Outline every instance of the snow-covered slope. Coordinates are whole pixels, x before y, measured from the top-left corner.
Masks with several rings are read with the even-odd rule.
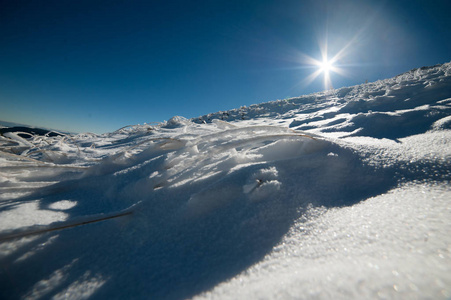
[[[414,70],[387,80],[212,114],[191,120],[176,116],[163,124],[130,126],[105,135],[85,134],[61,136],[35,136],[27,139],[10,132],[0,138],[0,299],[57,299],[150,299],[219,298],[223,299],[398,298],[451,298],[451,188],[451,67],[449,63]]]

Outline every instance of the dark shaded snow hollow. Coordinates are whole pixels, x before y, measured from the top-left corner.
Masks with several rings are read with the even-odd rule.
[[[190,120],[178,116],[162,124],[130,126],[104,135],[89,134],[54,136],[36,134],[26,138],[18,132],[5,132],[0,139],[0,299],[11,299],[353,299],[401,298],[406,299],[446,299],[451,297],[451,125],[451,64],[416,69],[387,80],[217,113]]]

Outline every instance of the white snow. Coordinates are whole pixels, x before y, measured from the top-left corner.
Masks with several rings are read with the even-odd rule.
[[[341,299],[358,298],[363,299],[386,298],[429,298],[437,299],[450,297],[449,262],[451,219],[451,210],[449,204],[451,193],[448,185],[408,184],[350,207],[326,209],[322,208],[310,208],[307,218],[298,219],[279,244],[263,260],[230,281],[220,284],[211,291],[196,298],[246,299],[251,298],[286,299],[300,298]]]
[[[0,299],[111,299],[135,298],[140,299],[292,299],[370,299],[374,298],[445,299],[451,297],[451,191],[450,187],[451,171],[451,63],[413,70],[386,80],[211,114],[190,120],[177,116],[162,124],[129,126],[104,135],[84,134],[51,137],[42,136],[21,137],[12,132],[0,138]]]

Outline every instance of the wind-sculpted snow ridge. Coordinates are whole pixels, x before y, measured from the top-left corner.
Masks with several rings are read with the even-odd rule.
[[[10,131],[0,138],[0,299],[7,299],[87,299],[120,299],[253,298],[446,298],[451,296],[450,212],[451,133],[450,129],[451,85],[450,63],[411,71],[391,79],[213,114],[192,120],[177,116],[164,123],[127,126],[112,133],[25,137]]]
[[[306,128],[310,128],[309,123],[317,124],[316,121],[329,120],[333,117],[332,122],[343,123],[342,127],[347,123],[341,119],[350,114],[377,112],[388,114],[388,112],[401,114],[403,109],[421,109],[423,105],[440,105],[439,101],[449,98],[451,88],[450,86],[451,62],[446,64],[415,69],[392,78],[371,83],[324,92],[288,99],[265,103],[228,111],[209,114],[192,120],[195,122],[200,123],[218,119],[227,121],[246,120],[270,118],[283,120],[295,117],[295,120],[291,127],[302,125]]]

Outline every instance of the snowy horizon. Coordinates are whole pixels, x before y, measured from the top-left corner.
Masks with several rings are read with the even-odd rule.
[[[265,102],[259,104],[243,105],[239,108],[236,108],[224,111],[219,111],[196,117],[190,118],[190,120],[196,122],[208,120],[209,118],[216,117],[222,120],[227,117],[228,114],[249,109],[253,107],[258,107],[265,104],[269,104],[275,102],[283,102],[295,100],[301,98],[315,99],[325,95],[331,95],[340,91],[354,88],[366,84],[375,84],[384,80],[385,79],[380,79],[373,82],[368,82],[350,86],[345,86],[338,88],[334,88],[317,92],[314,92],[299,96]],[[111,133],[115,131],[100,133],[95,133],[91,131],[83,132],[66,132],[58,128],[50,128],[36,124],[17,123],[15,122],[0,120],[0,127],[19,127],[24,126],[32,128],[38,128],[51,131],[60,132],[68,134],[80,134],[87,133],[91,134],[93,133],[99,135]],[[424,66],[412,69],[401,73],[393,77],[394,78],[401,76],[408,73],[413,72],[419,69],[426,69],[448,64],[451,62],[447,62],[442,64],[437,64],[430,66]],[[142,125],[146,126],[147,125],[163,124],[171,120],[165,120],[161,122],[155,121],[146,122],[142,124],[129,124],[115,130],[116,131],[129,127]],[[179,115],[174,115],[173,118],[184,117]]]
[[[451,212],[449,202],[451,198],[451,62],[429,67],[422,67],[383,80],[213,113],[190,119],[178,116],[161,123],[127,126],[105,134],[81,133],[52,136],[26,132],[3,132],[0,139],[0,299],[352,299],[423,298],[446,299],[451,298]]]

